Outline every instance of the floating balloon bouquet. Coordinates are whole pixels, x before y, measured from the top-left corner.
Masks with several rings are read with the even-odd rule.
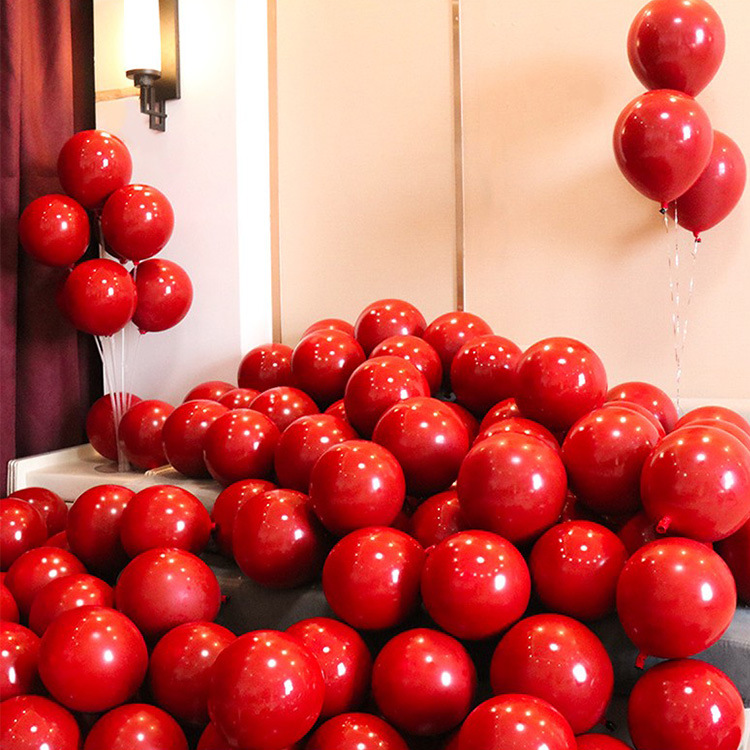
[[[129,184],[132,172],[131,155],[122,140],[105,131],[89,130],[76,133],[62,146],[57,163],[58,178],[66,194],[48,194],[34,200],[24,209],[19,222],[19,237],[22,248],[37,261],[47,266],[68,268],[69,272],[57,296],[57,305],[77,329],[95,336],[104,371],[105,385],[110,394],[112,411],[116,425],[129,406],[125,384],[134,350],[126,354],[126,328],[131,321],[141,334],[169,329],[184,319],[192,303],[193,287],[187,272],[174,261],[154,257],[165,247],[173,232],[174,214],[169,200],[156,188],[141,184]],[[81,261],[91,241],[92,227],[99,244],[99,258]],[[122,451],[118,450],[120,470],[128,468]]]

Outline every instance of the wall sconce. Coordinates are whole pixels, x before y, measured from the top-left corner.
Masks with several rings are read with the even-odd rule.
[[[163,132],[166,128],[166,101],[180,98],[178,12],[178,0],[124,0],[124,38],[126,74],[140,90],[140,111],[149,116],[149,128]]]

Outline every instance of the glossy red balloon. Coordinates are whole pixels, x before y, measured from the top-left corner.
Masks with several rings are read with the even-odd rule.
[[[119,433],[124,453],[127,459],[134,467],[144,470],[152,469],[165,465],[167,461],[164,451],[162,439],[162,432],[164,424],[174,409],[172,405],[160,400],[150,399],[140,401],[131,406],[124,414],[120,422]]]
[[[473,710],[464,723],[459,733],[458,750],[470,750],[475,747],[484,750],[576,750],[576,740],[571,727],[561,714],[546,701],[536,697],[522,694],[500,695],[483,702]]]
[[[138,262],[150,257],[161,251],[171,237],[174,226],[174,213],[170,202],[162,192],[151,186],[139,184],[131,184],[120,188],[110,195],[101,211],[101,226],[103,235],[108,247],[115,256]]]
[[[529,602],[531,586],[529,571],[523,558],[512,544],[493,533],[482,531],[464,531],[447,538],[429,551],[422,574],[421,591],[425,608],[438,625],[457,638],[475,640],[497,635],[522,616]]]
[[[91,606],[113,607],[114,594],[112,587],[102,580],[86,573],[68,575],[52,581],[44,586],[34,598],[29,614],[29,626],[38,636],[42,636],[52,621],[64,612],[78,607]]]
[[[145,748],[163,750],[188,750],[187,740],[178,723],[166,712],[154,706],[141,703],[133,703],[113,709],[100,718],[92,727],[86,739],[83,750],[132,750],[136,748]]]
[[[529,561],[530,570],[535,591],[546,608],[584,621],[595,620],[615,611],[615,596],[618,579],[628,557],[624,544],[616,534],[600,524],[584,521],[569,521],[554,526],[542,535],[534,545]]]
[[[115,606],[135,623],[146,639],[151,641],[160,637],[169,630],[183,623],[200,620],[213,621],[218,613],[221,602],[221,593],[216,576],[209,566],[198,557],[186,551],[174,548],[151,549],[140,554],[127,565],[120,575],[115,588]]]
[[[349,440],[355,440],[358,436],[350,425],[337,417],[326,414],[313,414],[298,418],[284,430],[277,444],[274,459],[275,471],[281,486],[307,493],[309,489],[310,477],[313,467],[322,454],[331,447]]]
[[[549,430],[539,423],[522,417],[507,417],[493,422],[478,434],[474,442],[476,444],[485,439],[493,435],[510,432],[523,434],[537,438],[546,444],[557,453],[560,454],[560,445],[555,437]]]
[[[44,518],[48,535],[53,535],[65,529],[67,521],[68,507],[59,495],[51,490],[41,487],[26,487],[26,488],[14,490],[10,496],[27,502],[38,509]]]
[[[86,606],[64,612],[51,623],[42,637],[39,655],[39,673],[45,686],[54,699],[73,711],[94,712],[105,711],[129,699],[143,683],[148,663],[147,649],[142,636],[131,620],[115,610],[96,606]]]
[[[111,394],[108,393],[96,400],[91,407],[87,415],[85,428],[88,440],[92,446],[99,454],[108,459],[114,461],[118,461],[118,454],[114,412]],[[133,405],[141,401],[139,397],[129,393],[122,394],[118,393],[114,396],[123,414]]]
[[[329,407],[325,409],[324,414],[335,416],[348,424],[349,424],[346,414],[344,402],[343,397],[333,403]]]
[[[80,746],[80,730],[74,717],[63,707],[49,699],[38,696],[25,695],[13,698],[2,703],[3,720],[0,724],[0,746],[9,750],[77,750]]]
[[[324,719],[344,713],[357,710],[363,704],[369,690],[372,671],[372,658],[367,646],[361,636],[350,626],[327,617],[315,617],[299,621],[288,628],[286,632],[298,639],[307,647],[317,660],[322,670],[325,684],[325,696],[320,716]]]
[[[357,629],[374,630],[392,627],[402,622],[416,609],[419,598],[419,582],[424,559],[424,550],[413,538],[395,528],[371,527],[354,531],[339,541],[330,552],[323,568],[323,590],[329,605],[337,616]]]
[[[452,488],[429,498],[419,505],[411,518],[411,535],[426,549],[467,528],[460,507],[456,490]]]
[[[696,419],[688,424],[694,426],[708,426],[724,430],[736,438],[750,451],[750,433],[746,432],[734,423],[725,421],[718,419],[706,419],[700,420]]]
[[[292,347],[279,343],[272,343],[258,346],[250,350],[242,359],[238,369],[237,377],[239,386],[243,388],[251,388],[261,391],[278,386],[292,385],[291,363]]]
[[[407,744],[394,728],[378,717],[370,714],[358,713],[345,713],[330,719],[320,726],[312,735],[305,746],[305,750],[408,750]]]
[[[161,435],[165,458],[178,472],[190,477],[209,477],[203,456],[203,440],[208,429],[217,419],[228,411],[228,407],[212,400],[203,399],[184,402],[176,407],[167,417],[163,425]]]
[[[658,534],[656,530],[656,522],[651,519],[642,511],[640,511],[627,520],[617,531],[617,535],[623,543],[629,556],[648,543],[656,540],[662,538],[662,535]]]
[[[18,225],[19,240],[23,249],[37,261],[46,265],[56,267],[68,267],[77,262],[86,251],[89,243],[90,233],[88,217],[82,206],[74,200],[65,195],[51,194],[38,198],[30,203],[21,214]]]
[[[7,571],[14,561],[28,550],[43,544],[48,535],[45,520],[42,512],[27,501],[11,497],[0,499],[0,567],[3,571]]]
[[[400,357],[408,361],[424,374],[430,387],[430,391],[433,395],[439,391],[443,378],[443,372],[441,360],[434,348],[423,339],[413,335],[397,335],[386,338],[373,348],[370,354],[371,358],[382,356],[393,356]]]
[[[231,744],[250,750],[279,750],[301,739],[312,727],[320,714],[325,692],[324,680],[321,669],[313,654],[296,639],[278,631],[260,630],[241,635],[219,655],[211,670],[208,705],[210,719]]]
[[[623,742],[609,735],[594,733],[576,736],[577,750],[631,750],[631,747]]]
[[[209,720],[207,707],[210,670],[220,652],[237,638],[226,627],[210,622],[193,622],[183,624],[171,630],[158,641],[151,655],[148,674],[149,689],[155,703],[171,715],[179,720],[195,724],[204,724]]]
[[[38,691],[38,659],[40,640],[38,636],[28,628],[15,622],[0,621],[0,701],[4,701],[15,696],[27,694]]]
[[[383,299],[370,304],[361,311],[354,325],[354,335],[367,355],[379,344],[387,338],[398,335],[404,336],[409,335],[421,337],[426,327],[426,322],[423,316],[416,307],[405,301],[398,299]]]
[[[0,621],[19,623],[19,614],[18,607],[13,596],[8,588],[4,584],[0,584]]]
[[[412,397],[429,396],[430,388],[425,376],[413,365],[405,359],[398,357],[381,356],[367,360],[353,372],[347,383],[344,398],[347,419],[360,435],[370,437],[378,421],[388,408],[399,402]]]
[[[341,536],[353,530],[370,526],[387,526],[395,519],[403,505],[405,494],[405,484],[403,471],[393,454],[384,447],[368,441],[350,440],[330,448],[319,458],[312,470],[310,478],[310,502],[312,508],[325,527],[334,534]]]
[[[316,403],[305,393],[299,389],[287,386],[279,386],[265,391],[258,395],[251,403],[250,408],[267,416],[277,427],[281,434],[293,422],[300,417],[320,413]]]
[[[291,588],[311,581],[319,575],[327,551],[326,536],[320,523],[313,512],[308,496],[294,490],[276,489],[248,499],[239,509],[234,520],[233,533],[233,551],[235,560],[244,574],[261,585],[277,588]]]
[[[214,533],[216,541],[222,553],[229,557],[233,557],[233,531],[235,519],[240,507],[247,499],[277,488],[275,484],[265,480],[249,479],[236,482],[223,489],[216,498],[210,514],[211,518],[215,525]]]
[[[662,208],[686,192],[699,177],[708,163],[711,152],[713,137],[710,120],[704,110],[692,97],[675,90],[659,89],[642,94],[631,101],[622,111],[615,125],[613,143],[617,163],[627,180],[643,195],[660,203]]]
[[[94,209],[100,207],[111,193],[130,182],[132,170],[132,161],[129,151],[121,139],[103,130],[85,130],[77,133],[69,138],[63,146],[58,156],[57,169],[59,179],[64,191],[88,209]]]
[[[250,408],[250,404],[260,394],[259,390],[247,388],[234,388],[228,391],[219,399],[219,403],[230,409],[245,408]]]
[[[627,43],[629,61],[635,74],[647,89],[674,89],[695,97],[710,82],[721,64],[725,47],[725,33],[720,17],[710,5],[702,0],[652,0],[637,13],[630,27]]]
[[[645,512],[656,522],[658,532],[669,531],[702,541],[716,541],[733,533],[750,518],[750,452],[741,442],[724,430],[718,428],[688,425],[672,432],[659,443],[644,464],[641,479],[641,495]]]
[[[736,589],[731,572],[719,555],[699,542],[683,538],[666,538],[645,545],[630,558],[623,569],[617,587],[617,612],[625,632],[642,654],[666,658],[680,658],[693,655],[715,643],[728,628],[736,608]]]
[[[635,512],[640,508],[640,482],[642,466],[660,440],[660,433],[650,419],[625,407],[612,406],[605,408],[595,409],[577,421],[566,436],[562,446],[562,455],[571,488],[579,501],[598,513],[617,516]]]
[[[658,664],[647,671],[635,685],[628,701],[628,725],[630,734],[638,750],[663,750],[667,748],[678,750],[735,750],[740,744],[745,722],[742,697],[729,677],[716,667],[698,660],[683,659]]]
[[[649,409],[637,403],[621,400],[607,401],[599,408],[625,408],[637,413],[648,420],[656,428],[660,439],[666,435],[666,431],[661,422]]]
[[[478,316],[468,312],[460,311],[455,311],[442,314],[432,321],[425,330],[422,336],[437,352],[442,363],[444,376],[449,376],[453,358],[462,346],[479,336],[493,334],[492,330],[488,323]]]
[[[739,598],[750,605],[750,520],[736,532],[730,536],[718,542],[714,547],[727,564],[734,577]]]
[[[235,388],[233,384],[223,381],[213,380],[211,381],[206,381],[195,386],[188,392],[183,400],[183,403],[193,400],[204,400],[219,401],[227,393]]]
[[[479,432],[483,431],[492,424],[503,419],[518,417],[523,417],[517,404],[515,398],[509,398],[501,401],[494,405],[484,416],[479,426]]]
[[[11,592],[15,599],[23,618],[27,618],[34,598],[39,591],[51,581],[69,575],[77,573],[85,573],[86,569],[81,561],[71,553],[56,547],[43,547],[35,547],[21,555],[10,567],[4,580],[4,584]]]
[[[196,750],[235,750],[234,746],[227,741],[212,722],[209,722],[200,737]]]
[[[128,488],[117,485],[99,485],[87,490],[79,496],[71,508],[68,516],[67,537],[71,550],[89,569],[106,574],[118,571],[128,560],[120,541],[120,529],[122,514],[126,506],[135,493]]]
[[[661,389],[649,383],[638,381],[629,381],[610,388],[606,396],[606,402],[612,402],[623,401],[638,404],[649,410],[660,422],[668,434],[674,429],[678,418],[677,409],[668,394]]]
[[[156,332],[166,330],[175,326],[187,315],[193,300],[193,285],[187,272],[175,262],[163,259],[151,259],[140,263],[134,272],[134,276],[138,299],[133,322],[141,332]]]
[[[132,558],[147,550],[162,547],[175,547],[197,554],[202,552],[209,540],[212,524],[208,511],[195,495],[180,487],[166,484],[147,487],[137,493],[123,511],[120,528],[120,538],[126,554]]]
[[[566,495],[567,481],[564,467],[559,455],[539,439],[519,433],[507,433],[492,436],[474,446],[465,458],[458,475],[457,488],[462,511],[469,526],[494,532],[516,544],[532,541],[556,522],[562,510]]]
[[[478,416],[482,416],[494,405],[500,401],[515,396],[517,381],[517,364],[523,352],[516,344],[508,339],[497,335],[487,334],[473,339],[462,346],[453,358],[450,370],[450,378],[451,388],[458,402]]]
[[[300,339],[311,333],[323,330],[338,330],[351,336],[355,335],[354,330],[354,326],[346,321],[336,318],[326,318],[317,321],[308,326],[301,335]]]
[[[250,409],[234,409],[216,419],[206,432],[203,445],[205,463],[211,475],[224,486],[246,478],[260,479],[269,476],[272,469],[274,453],[279,437],[279,431],[275,424],[265,415]]]
[[[577,420],[593,409],[604,403],[607,390],[606,372],[600,359],[593,350],[581,342],[570,338],[558,337],[545,339],[534,344],[524,352],[518,364],[518,387],[516,402],[523,416],[539,422],[553,432],[567,431]]]
[[[469,655],[461,644],[449,635],[431,629],[419,628],[402,632],[391,639],[381,650],[374,663],[372,680],[373,696],[383,716],[398,728],[415,735],[438,735],[453,729],[463,721],[471,709],[477,682],[476,671]]]
[[[593,632],[572,618],[557,614],[542,614],[522,619],[503,636],[495,650],[489,671],[494,694],[517,693],[532,695],[547,701],[561,713],[576,734],[588,731],[603,718],[613,692],[614,678],[612,663],[603,645]]]
[[[479,432],[479,421],[465,408],[454,402],[446,401],[445,403],[458,417],[464,425],[469,436],[470,443],[473,443]]]
[[[109,259],[93,259],[82,262],[71,271],[64,283],[59,300],[62,311],[76,328],[86,333],[99,336],[109,336],[121,330],[132,318],[136,308],[137,300],[136,286],[128,272],[118,263]]]
[[[742,429],[750,435],[750,423],[741,415],[735,411],[726,407],[715,405],[709,405],[696,408],[688,412],[680,418],[674,428],[686,426],[696,421],[715,420],[723,422],[729,422]]]

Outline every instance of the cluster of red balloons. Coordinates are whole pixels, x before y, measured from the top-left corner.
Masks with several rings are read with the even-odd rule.
[[[132,320],[141,332],[164,331],[184,319],[192,303],[193,291],[191,280],[185,270],[173,261],[153,257],[163,249],[173,232],[174,216],[170,202],[160,191],[147,185],[131,184],[132,160],[128,149],[120,139],[106,131],[89,130],[76,133],[62,146],[57,163],[58,176],[65,194],[45,195],[33,201],[24,209],[19,221],[20,244],[35,260],[46,265],[71,269],[57,296],[58,306],[77,329],[98,336],[109,336],[121,330]],[[91,220],[100,228],[102,245],[119,262],[103,257],[78,263],[88,248],[91,234]],[[135,267],[130,271],[125,267],[129,261]]]
[[[651,0],[637,15],[630,28],[627,45],[630,64],[637,77],[650,90],[631,101],[620,114],[614,130],[614,149],[618,165],[629,182],[647,197],[659,202],[664,211],[672,203],[679,223],[699,238],[700,233],[715,226],[731,212],[741,197],[746,182],[746,166],[742,152],[734,141],[722,132],[713,129],[706,113],[694,98],[711,80],[720,66],[725,50],[725,30],[716,11],[704,0]]]

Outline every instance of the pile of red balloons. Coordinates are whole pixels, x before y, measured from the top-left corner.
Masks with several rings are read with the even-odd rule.
[[[620,114],[614,130],[614,147],[617,163],[628,181],[645,196],[658,202],[664,211],[672,203],[678,223],[699,237],[700,233],[715,226],[731,212],[741,197],[746,182],[746,165],[741,151],[735,142],[721,131],[713,130],[707,114],[694,98],[711,80],[719,68],[725,50],[725,33],[719,14],[704,0],[651,0],[637,15],[630,28],[627,45],[630,64],[637,77],[650,90],[631,101]]]
[[[193,291],[191,280],[183,268],[175,262],[154,257],[166,245],[173,231],[174,215],[170,202],[160,191],[147,185],[129,183],[132,171],[132,159],[127,147],[119,138],[105,131],[89,130],[76,133],[63,146],[58,157],[57,172],[64,194],[51,194],[37,198],[24,209],[19,222],[20,245],[36,260],[48,266],[68,268],[69,272],[57,297],[59,307],[75,327],[84,332],[99,336],[110,336],[124,328],[131,320],[142,333],[160,331],[173,327],[185,317],[192,303]],[[97,231],[101,246],[114,259],[103,257],[78,263],[89,246],[92,222]]]

